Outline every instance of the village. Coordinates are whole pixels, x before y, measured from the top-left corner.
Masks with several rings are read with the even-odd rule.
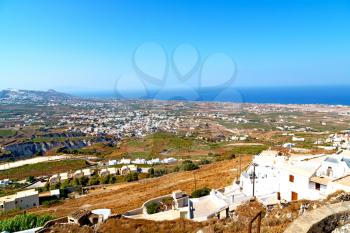
[[[186,193],[180,190],[175,190],[171,193],[148,200],[139,208],[127,211],[121,215],[122,218],[139,220],[140,219],[155,221],[167,221],[179,219],[186,219],[198,222],[206,221],[214,218],[219,220],[234,218],[236,209],[248,202],[255,201],[259,202],[267,209],[272,209],[276,206],[301,200],[308,200],[312,201],[325,199],[330,195],[341,190],[350,193],[350,151],[348,150],[349,134],[345,132],[332,134],[325,140],[338,150],[330,154],[295,154],[291,153],[285,154],[275,150],[266,150],[254,156],[250,165],[243,170],[238,179],[232,180],[231,185],[216,189],[205,188],[199,189],[192,193]],[[152,164],[170,164],[178,162],[176,158],[155,159],[147,160],[138,158],[134,160],[123,158],[119,160],[110,160],[105,163],[101,163],[93,169],[83,169],[68,173],[61,173],[48,177],[46,181],[42,177],[34,178],[40,181],[26,188],[28,189],[9,196],[0,197],[0,206],[3,212],[19,209],[24,210],[38,207],[45,202],[70,197],[60,188],[65,182],[74,196],[69,198],[77,198],[81,195],[86,195],[90,190],[85,188],[91,185],[104,185],[113,184],[116,176],[142,173],[149,174]],[[65,221],[60,220],[54,224],[67,224],[90,225],[101,224],[111,217],[115,217],[110,209],[79,209],[69,215]],[[12,183],[10,179],[5,179],[0,181],[3,188]],[[67,179],[78,183],[81,190],[74,189]],[[95,183],[90,181],[98,177],[102,179],[108,177],[105,182]],[[39,227],[30,232],[36,232],[45,228]],[[50,187],[46,190],[41,190],[46,185]],[[130,181],[138,181],[131,177]],[[289,148],[291,152],[293,148]]]
[[[240,215],[240,209],[250,205],[257,205],[268,213],[282,209],[297,202],[327,200],[328,196],[339,191],[350,192],[348,181],[350,170],[348,166],[350,159],[349,109],[345,106],[283,105],[265,105],[224,103],[150,101],[132,100],[128,101],[71,99],[62,105],[38,100],[30,113],[13,110],[1,115],[0,142],[1,157],[0,170],[0,218],[11,221],[14,212],[19,216],[48,214],[50,218],[45,219],[45,223],[27,232],[44,232],[59,226],[97,228],[115,221],[154,221],[158,222],[183,220],[194,226],[215,221],[219,224],[226,221],[235,222]],[[42,106],[51,110],[50,114],[41,110]],[[305,209],[303,203],[298,209]]]

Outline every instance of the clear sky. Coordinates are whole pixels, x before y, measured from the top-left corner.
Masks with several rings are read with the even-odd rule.
[[[0,89],[9,88],[75,90],[109,90],[115,83],[117,78],[133,71],[133,55],[138,47],[146,42],[154,42],[162,46],[169,58],[176,47],[184,43],[192,45],[203,59],[213,54],[222,53],[233,58],[238,71],[234,85],[241,86],[336,85],[350,85],[350,0],[274,0],[219,0],[215,1],[195,0],[113,0],[0,0]],[[151,50],[141,55],[142,62],[156,61],[151,65],[164,64],[156,59],[164,59]],[[124,89],[134,88],[132,81],[120,84]],[[220,79],[225,67],[218,67],[216,79]],[[169,72],[168,79],[175,79],[175,75]]]

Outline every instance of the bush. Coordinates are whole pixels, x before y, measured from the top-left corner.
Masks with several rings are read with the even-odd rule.
[[[181,163],[183,164],[186,165],[184,164],[189,164],[194,163],[190,160],[185,160]]]
[[[210,164],[210,161],[206,159],[204,159],[200,161],[199,164],[201,165]]]
[[[150,214],[154,214],[159,212],[160,210],[160,204],[155,202],[153,202],[149,204],[146,207],[147,213]]]
[[[12,218],[6,220],[0,221],[0,232],[4,231],[11,232],[21,231],[42,226],[48,221],[52,220],[54,218],[53,217],[49,215],[45,215],[39,216],[31,214],[21,214],[23,215],[18,215]]]
[[[154,177],[159,177],[164,175],[168,173],[169,172],[165,169],[158,169],[154,170]]]
[[[33,183],[35,181],[35,177],[34,176],[31,176],[27,177],[26,181],[30,183]]]
[[[91,178],[90,179],[88,183],[89,186],[96,185],[98,185],[100,183],[99,179],[95,176],[94,176]]]
[[[51,199],[53,200],[49,200],[43,201],[42,205],[46,207],[51,207],[51,206],[59,204],[61,201],[58,199]]]
[[[109,184],[113,184],[117,183],[117,178],[114,176],[110,176],[109,183]]]
[[[101,184],[109,184],[109,182],[111,175],[108,175],[100,177],[100,181],[99,179],[100,183]]]
[[[175,166],[173,169],[173,172],[179,172],[180,171],[180,167],[179,166]]]
[[[64,181],[61,185],[61,189],[65,189],[71,186],[70,183],[71,182],[70,179],[66,179],[68,180],[64,180]]]
[[[154,177],[154,168],[150,168],[148,172],[150,176],[150,177]]]
[[[129,172],[131,173],[127,174],[126,178],[125,176],[125,181],[130,182],[139,180],[138,179],[138,173],[134,172]]]
[[[79,182],[82,186],[86,186],[88,184],[89,180],[89,178],[85,176],[84,176],[80,178]]]
[[[191,162],[192,163],[187,163],[183,165],[183,170],[186,171],[190,171],[198,169],[199,167],[198,165]]]
[[[196,191],[192,192],[191,197],[193,198],[197,198],[209,195],[211,190],[212,189],[210,189],[206,187],[205,188],[194,190]]]

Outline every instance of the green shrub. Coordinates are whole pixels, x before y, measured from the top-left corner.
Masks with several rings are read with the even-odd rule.
[[[5,231],[12,232],[21,231],[42,226],[48,221],[52,220],[54,218],[53,217],[49,215],[45,215],[39,216],[32,214],[21,214],[9,219],[0,221],[0,232]]]
[[[212,189],[210,189],[206,187],[204,188],[198,189],[193,192],[192,191],[191,197],[193,198],[197,198],[209,195],[211,190]]]
[[[90,179],[88,183],[89,186],[96,185],[98,185],[100,183],[99,179],[95,176],[94,176],[91,178]]]
[[[82,186],[86,186],[88,184],[89,180],[89,178],[85,176],[82,176],[79,181],[79,182]]]
[[[32,183],[35,181],[35,177],[33,176],[28,176],[26,180],[27,182]]]
[[[46,207],[50,207],[54,205],[59,204],[61,201],[58,199],[51,199],[53,200],[49,200],[43,201],[42,205]]]
[[[210,164],[210,161],[206,159],[204,159],[200,161],[199,164],[201,165]]]
[[[109,182],[111,175],[108,175],[100,177],[100,181],[99,179],[100,184],[109,184]]]
[[[199,167],[198,165],[191,162],[192,163],[187,163],[183,165],[183,170],[186,171],[190,171],[198,169]]]
[[[181,163],[183,164],[186,165],[184,164],[189,164],[194,163],[190,160],[185,160]]]
[[[138,173],[134,172],[129,172],[131,173],[127,174],[126,178],[125,176],[125,181],[130,182],[139,180],[138,179]]]
[[[155,202],[153,202],[149,204],[146,207],[147,213],[150,214],[154,214],[159,212],[160,210],[160,204]]]
[[[164,175],[168,173],[168,171],[166,169],[162,168],[160,169],[155,169],[154,172],[154,177],[159,177]]]

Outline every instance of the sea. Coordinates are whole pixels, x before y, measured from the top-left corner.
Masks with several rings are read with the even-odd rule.
[[[116,99],[140,99],[175,100],[200,101],[230,102],[247,103],[260,103],[283,104],[316,104],[339,105],[350,105],[350,86],[305,86],[301,87],[249,87],[227,88],[209,88],[197,90],[186,90],[176,89],[163,91],[161,90],[153,90],[146,93],[143,91],[131,91],[120,93],[114,90],[98,91],[72,92],[71,94],[82,97],[89,98]]]

